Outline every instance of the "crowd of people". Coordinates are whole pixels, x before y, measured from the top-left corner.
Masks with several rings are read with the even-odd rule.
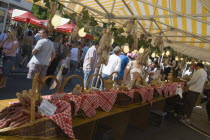
[[[35,73],[39,73],[42,78],[48,75],[56,75],[61,66],[63,66],[63,71],[62,73],[63,77],[75,74],[76,71],[83,71],[84,77],[84,85],[86,88],[87,81],[90,76],[93,75],[96,69],[98,57],[97,54],[97,50],[99,47],[99,43],[86,40],[74,42],[65,39],[64,35],[60,34],[56,34],[54,39],[50,38],[48,30],[44,29],[40,29],[39,31],[31,29],[31,26],[28,26],[28,29],[21,33],[21,29],[18,25],[17,27],[11,26],[6,32],[0,35],[0,46],[1,50],[0,53],[1,59],[0,64],[1,62],[0,84],[0,88],[6,88],[7,84],[7,79],[13,68],[16,58],[17,50],[20,49],[23,57],[18,67],[28,67],[27,79],[33,79]],[[130,54],[126,54],[124,51],[124,46],[114,46],[112,51],[110,53],[109,59],[107,65],[101,65],[101,74],[104,80],[108,79],[113,72],[119,73],[120,78],[125,85],[130,83],[134,81],[137,77],[141,76],[143,78],[149,83],[151,80],[156,79],[160,81],[166,81],[168,75],[173,69],[171,62],[165,65],[160,65],[160,63],[155,59],[150,63],[146,66],[142,65],[139,61],[140,53]],[[190,117],[193,107],[198,96],[202,91],[205,82],[207,77],[203,64],[198,63],[196,68],[197,70],[194,74],[192,78],[187,84],[190,88],[189,94],[187,94],[185,110],[186,114],[186,120]],[[192,68],[190,67],[187,72],[187,74],[192,74]],[[49,79],[46,84],[50,86],[53,83]]]

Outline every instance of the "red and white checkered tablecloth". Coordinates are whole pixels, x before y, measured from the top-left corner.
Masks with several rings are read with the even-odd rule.
[[[162,96],[163,90],[163,86],[157,86],[155,87],[154,87],[157,92],[160,96]]]
[[[120,93],[118,92],[123,93],[124,93],[128,96],[131,97],[132,100],[134,95],[134,90],[130,89],[132,90],[125,91],[123,90],[113,90],[114,93]]]
[[[172,95],[175,95],[176,94],[176,90],[178,85],[178,83],[174,82],[176,83],[172,83],[171,85],[171,89]]]
[[[60,93],[55,93],[51,96],[51,100],[56,100],[54,99],[58,100],[56,99],[62,100],[73,101],[75,105],[75,112],[73,113],[77,113],[80,107],[81,103],[82,97],[77,95],[73,95],[70,93],[64,93],[66,94]],[[59,94],[61,94],[60,98],[59,95]]]
[[[141,95],[142,99],[142,103],[146,102],[147,100],[147,98],[148,90],[144,88],[140,88],[135,90]]]
[[[186,83],[182,82],[176,82],[181,85],[182,91],[184,88],[184,84]]]
[[[167,85],[164,85],[162,89],[163,89],[164,97],[168,97],[169,90]]]
[[[116,100],[117,94],[112,92],[113,91],[103,91],[99,92],[95,92],[94,94],[98,94],[99,98],[99,107],[101,107],[105,112],[109,112],[112,108]]]
[[[146,94],[147,98],[147,101],[151,103],[153,99],[154,89],[153,87],[144,87],[148,92],[148,94]]]
[[[67,134],[69,138],[75,138],[72,128],[72,122],[71,111],[71,107],[69,103],[61,100],[56,100],[52,103],[57,106],[57,109],[55,114],[51,116],[45,116],[47,117],[53,121],[63,130],[65,134]]]
[[[81,105],[80,107],[84,112],[87,117],[91,117],[96,115],[96,108],[100,107],[99,106],[99,95],[97,94],[83,94],[82,97]]]

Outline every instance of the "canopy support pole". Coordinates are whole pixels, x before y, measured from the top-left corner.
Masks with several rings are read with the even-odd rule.
[[[98,5],[105,11],[108,16],[110,15],[110,14],[102,4],[97,0],[95,0]]]
[[[112,13],[113,12],[116,0],[113,0],[112,9],[111,7],[111,12],[109,13]]]
[[[155,20],[154,22],[158,28],[159,28],[161,32],[167,40],[168,41],[169,41],[168,38],[167,38],[162,30],[156,22]]]
[[[168,8],[163,7],[156,4],[154,4],[145,0],[136,0],[138,1],[152,6],[165,10],[169,12],[174,13],[183,17],[190,18],[190,19],[198,21],[209,25],[210,23],[209,21],[206,21],[195,17],[189,16],[180,12],[172,10]]]
[[[209,42],[201,41],[171,41],[171,43],[207,43]]]
[[[156,20],[156,22],[167,26],[172,28],[173,29],[174,29],[184,34],[187,34],[192,36],[193,37],[206,42],[210,43],[210,40],[207,39],[201,36],[193,34],[194,33],[190,33],[186,31],[176,28],[170,25],[164,23]]]
[[[64,1],[60,0],[62,1],[58,1],[61,2],[72,3],[77,4],[81,6],[85,7],[90,10],[102,16],[106,17],[108,15],[105,13],[100,11],[89,6],[75,0]]]
[[[153,22],[153,20],[151,20],[150,28],[149,29],[149,33],[150,33]],[[154,11],[153,15],[155,15],[157,7],[153,7]],[[156,2],[157,5],[158,1],[158,0]]]
[[[164,36],[169,37],[193,37],[189,35],[155,35],[155,37],[166,37]],[[205,38],[210,38],[210,36],[201,36]]]
[[[122,0],[122,1],[131,14],[134,15],[134,13],[133,12],[124,0]],[[141,23],[140,23],[137,19],[138,23],[143,30],[146,35],[150,35],[149,34],[144,28]]]

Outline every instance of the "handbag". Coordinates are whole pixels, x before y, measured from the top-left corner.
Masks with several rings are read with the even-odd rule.
[[[0,57],[5,53],[1,52],[3,51],[3,46],[7,40],[9,38],[5,39],[3,43],[0,48]]]
[[[58,50],[56,54],[56,57],[59,61],[60,60],[64,57],[63,56],[60,52],[60,49],[61,43],[60,44]]]

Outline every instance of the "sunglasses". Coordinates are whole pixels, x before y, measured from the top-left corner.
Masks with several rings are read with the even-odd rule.
[[[10,31],[6,31],[9,33],[10,33]]]

